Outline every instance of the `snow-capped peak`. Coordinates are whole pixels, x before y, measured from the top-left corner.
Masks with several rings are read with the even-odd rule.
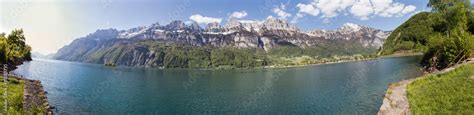
[[[362,27],[357,24],[351,23],[346,23],[340,28],[346,30],[359,31]]]

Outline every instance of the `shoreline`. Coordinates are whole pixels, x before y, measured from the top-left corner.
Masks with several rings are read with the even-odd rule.
[[[9,75],[9,78],[11,78],[24,81],[23,98],[23,113],[32,114],[39,114],[37,113],[48,115],[53,115],[52,108],[49,104],[49,102],[46,95],[47,93],[44,89],[41,83],[41,81],[37,80],[32,80],[14,75]]]
[[[374,57],[372,58],[368,58],[356,60],[344,60],[329,62],[319,63],[309,64],[297,65],[279,66],[271,65],[259,67],[247,68],[173,68],[153,67],[148,67],[140,66],[136,67],[130,66],[123,66],[119,65],[111,67],[112,69],[113,68],[117,67],[122,68],[128,68],[126,69],[135,68],[155,69],[164,70],[174,70],[179,69],[198,70],[238,70],[257,69],[280,69],[291,68],[302,67],[320,65],[333,64],[346,63],[351,62],[366,61],[379,59],[390,58],[404,57],[411,56],[418,56],[423,54],[421,53],[398,53],[396,54],[386,55]],[[111,66],[104,66],[104,64],[90,63],[74,61],[59,60],[53,59],[47,59],[35,58],[32,60],[45,60],[62,61],[74,63],[90,64],[95,65],[107,67]]]
[[[333,64],[346,63],[352,62],[367,61],[379,59],[392,58],[404,57],[413,56],[417,56],[424,55],[421,53],[402,53],[400,54],[396,54],[380,56],[372,58],[369,58],[357,60],[342,60],[333,62],[319,63],[312,64],[300,65],[282,66],[265,66],[261,68],[268,69],[282,69],[289,68],[304,67],[308,66],[325,65]]]
[[[443,70],[430,73],[427,73],[417,77],[406,80],[398,81],[400,82],[395,82],[390,84],[386,91],[386,93],[384,96],[383,102],[377,114],[379,115],[392,114],[403,114],[410,115],[412,114],[409,105],[409,103],[407,95],[407,86],[414,81],[418,79],[423,78],[430,76],[433,76],[446,73],[454,70],[464,65],[474,63],[474,60],[470,59],[469,59],[464,62],[460,64],[455,65],[455,66],[444,69]]]
[[[24,99],[23,104],[24,111],[27,113],[40,113],[48,115],[52,115],[53,114],[46,95],[47,92],[44,89],[41,83],[41,81],[37,80],[29,80],[25,79],[25,86],[23,98]],[[37,110],[40,109],[39,111]]]

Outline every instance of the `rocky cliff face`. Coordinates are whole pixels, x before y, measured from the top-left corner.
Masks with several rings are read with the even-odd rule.
[[[388,32],[372,28],[362,26],[350,23],[346,23],[341,27],[336,30],[316,30],[308,32],[307,31],[308,35],[315,37],[321,37],[327,39],[331,39],[335,40],[340,39],[338,40],[354,41],[361,44],[366,47],[373,47],[377,48],[382,47],[383,44],[385,39],[390,35],[390,32]]]
[[[105,60],[113,60],[116,64],[128,66],[160,66],[162,59],[156,58],[160,55],[166,55],[150,49],[156,47],[152,44],[144,44],[142,42],[166,44],[175,44],[192,47],[232,48],[261,48],[268,51],[275,47],[284,46],[290,46],[303,48],[314,47],[338,46],[343,47],[350,45],[359,45],[363,47],[375,49],[381,47],[389,32],[385,32],[380,30],[349,23],[336,30],[317,30],[306,32],[302,32],[295,26],[283,20],[275,19],[268,19],[264,21],[248,21],[230,20],[224,27],[217,23],[210,23],[204,30],[196,22],[187,25],[181,21],[174,21],[167,25],[162,26],[157,23],[147,26],[139,27],[120,31],[113,29],[100,30],[81,38],[76,39],[70,44],[60,49],[54,58],[61,60],[76,61],[96,63],[104,63]],[[111,55],[120,55],[114,57],[111,59]]]

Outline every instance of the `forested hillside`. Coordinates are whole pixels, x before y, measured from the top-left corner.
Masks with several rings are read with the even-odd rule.
[[[432,25],[433,25],[432,14],[431,12],[422,12],[413,16],[393,31],[392,33],[387,39],[384,44],[382,54],[389,55],[387,54],[400,53],[422,52],[427,49],[427,46],[426,48],[428,38],[435,32]]]
[[[472,11],[472,4],[467,0],[430,0],[428,6],[432,8],[432,12],[424,12],[413,16],[406,22],[400,26],[389,36],[384,45],[384,48],[381,53],[386,55],[395,53],[418,52],[423,52],[424,56],[421,63],[428,71],[432,71],[441,69],[455,65],[472,56],[474,48],[474,39],[472,35],[474,32],[474,15]]]

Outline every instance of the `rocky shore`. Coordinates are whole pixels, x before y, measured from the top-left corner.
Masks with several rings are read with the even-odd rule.
[[[413,81],[415,79],[409,79],[411,80],[406,80],[398,82],[391,84],[387,90],[387,92],[384,97],[382,106],[380,108],[378,115],[411,115],[411,112],[409,106],[408,99],[406,93],[407,85]]]
[[[35,114],[40,113],[48,115],[50,115],[52,114],[51,107],[48,102],[48,100],[46,94],[40,81],[38,80],[21,79],[25,81],[25,86],[23,98],[23,104],[24,112],[28,114]]]

